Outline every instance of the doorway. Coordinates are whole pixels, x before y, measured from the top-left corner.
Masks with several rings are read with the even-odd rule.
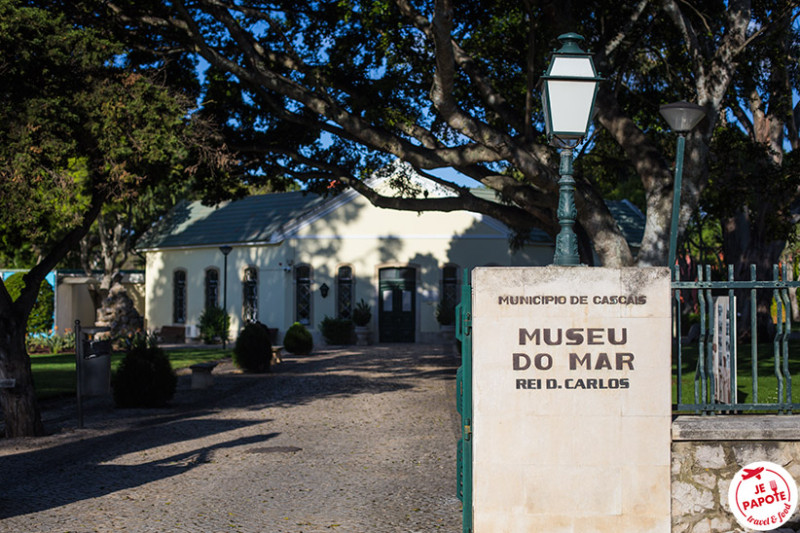
[[[379,342],[415,342],[416,276],[415,268],[384,268],[379,271]]]

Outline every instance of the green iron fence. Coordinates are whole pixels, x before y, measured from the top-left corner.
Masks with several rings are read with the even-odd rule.
[[[733,267],[729,265],[726,280],[713,280],[710,266],[697,267],[697,280],[682,281],[677,271],[672,283],[673,301],[673,390],[676,410],[706,415],[720,413],[756,412],[788,414],[800,407],[792,397],[792,375],[800,371],[800,359],[791,359],[790,350],[791,318],[790,292],[800,287],[800,281],[789,281],[787,267],[773,266],[773,280],[758,281],[754,264],[750,269],[750,280],[735,280]],[[770,294],[773,324],[767,328],[775,331],[766,338],[760,331],[758,317],[758,305],[768,301]],[[687,327],[687,308],[696,310],[692,328]]]

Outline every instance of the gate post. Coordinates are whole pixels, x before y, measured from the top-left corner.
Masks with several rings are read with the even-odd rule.
[[[670,462],[671,456],[671,311],[670,270],[665,268],[552,267],[477,267],[471,272],[471,304],[469,338],[475,356],[462,372],[462,419],[465,532],[476,533],[571,531],[669,533],[671,526]],[[468,497],[466,478],[471,475]]]

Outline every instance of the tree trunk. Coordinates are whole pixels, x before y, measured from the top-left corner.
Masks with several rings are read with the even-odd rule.
[[[125,226],[121,219],[110,218],[102,214],[97,217],[98,232],[103,270],[99,286],[95,286],[92,291],[95,304],[96,316],[95,321],[97,325],[114,312],[110,307],[111,296],[121,285],[122,278],[121,270],[130,253],[130,242],[125,239]],[[91,272],[86,273],[91,276]]]
[[[797,323],[800,319],[800,307],[798,307],[797,289],[793,287],[788,290],[788,294],[790,303],[790,309],[792,322]],[[788,263],[787,268],[787,281],[794,281],[794,258],[791,256],[786,256],[784,250],[784,261]]]
[[[5,427],[5,436],[11,438],[43,435],[44,431],[34,389],[30,358],[25,348],[25,321],[13,315],[11,308],[0,316],[0,375],[0,379],[15,379],[15,385],[11,388],[0,388],[0,404],[2,408]]]
[[[89,289],[95,308],[95,324],[101,321],[111,311],[106,306],[110,294],[115,286],[121,282],[121,276],[116,272],[111,272],[106,269],[101,276],[99,285],[94,285]]]
[[[758,220],[752,220],[746,211],[742,211],[723,222],[723,253],[728,263],[734,265],[734,276],[736,280],[750,280],[750,265],[756,265],[756,279],[762,281],[773,280],[773,265],[777,264],[785,245],[784,241],[770,240],[763,230],[765,225]],[[775,325],[772,319],[771,308],[773,293],[768,290],[757,290],[756,296],[757,332],[759,341],[771,341],[775,333]],[[749,290],[736,291],[737,301],[737,312],[739,316],[738,330],[740,337],[747,338],[750,334],[750,315],[752,311]]]
[[[44,278],[70,250],[77,246],[80,240],[86,233],[102,207],[105,198],[98,194],[92,196],[92,203],[84,215],[83,223],[70,231],[50,249],[40,262],[24,276],[25,286],[17,300],[12,301],[4,284],[0,279],[0,379],[15,379],[15,387],[0,389],[0,402],[5,423],[5,433],[7,437],[38,436],[44,433],[41,417],[36,400],[30,359],[25,346],[28,318],[35,303],[39,287]]]

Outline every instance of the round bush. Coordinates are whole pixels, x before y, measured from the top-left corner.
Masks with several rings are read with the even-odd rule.
[[[295,322],[287,331],[283,340],[283,347],[289,352],[298,355],[309,355],[313,349],[313,340],[311,334],[302,324]]]
[[[233,361],[240,368],[246,372],[253,373],[260,373],[269,372],[271,364],[272,350],[269,331],[265,324],[258,322],[246,324],[236,341],[233,353]]]
[[[37,298],[34,307],[29,316],[27,326],[27,333],[49,333],[53,327],[54,305],[54,291],[50,284],[44,279],[40,286]],[[23,278],[24,274],[19,272],[12,275],[4,281],[7,291],[14,302],[20,295],[25,285]]]
[[[116,407],[157,407],[164,406],[174,395],[177,383],[177,377],[172,368],[166,353],[154,343],[150,343],[144,338],[139,338],[133,341],[131,348],[126,354],[112,378],[113,395]]]
[[[325,341],[329,345],[346,345],[353,343],[354,331],[354,325],[352,320],[340,318],[333,318],[326,316],[320,324],[320,331]]]

